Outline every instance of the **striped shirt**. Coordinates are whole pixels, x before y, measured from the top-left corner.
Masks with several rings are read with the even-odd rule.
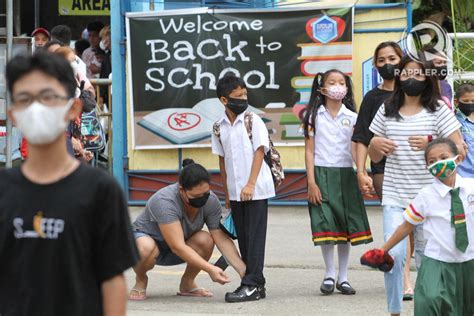
[[[402,118],[385,117],[385,105],[381,106],[370,126],[370,129],[375,135],[387,138],[394,141],[398,146],[392,154],[387,157],[383,186],[383,195],[382,204],[396,206],[406,208],[415,197],[420,189],[432,183],[433,178],[427,169],[424,157],[424,151],[413,151],[407,139],[411,136],[425,136],[432,135],[433,139],[447,137],[460,128],[460,124],[450,109],[442,103],[434,112],[430,112],[425,109],[414,115],[408,116],[400,114]]]

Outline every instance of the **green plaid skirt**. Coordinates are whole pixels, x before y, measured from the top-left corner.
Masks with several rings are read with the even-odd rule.
[[[353,245],[365,244],[373,241],[363,199],[358,186],[355,171],[351,168],[339,168],[323,167],[315,166],[315,178],[322,195],[322,205],[317,205],[309,204],[309,212],[311,220],[312,238],[315,246],[325,244],[341,244],[349,242]]]

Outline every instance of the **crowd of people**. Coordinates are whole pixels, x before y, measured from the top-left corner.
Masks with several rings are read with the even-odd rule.
[[[126,300],[147,300],[148,273],[156,265],[187,264],[176,295],[212,298],[213,292],[197,285],[195,278],[201,270],[207,272],[213,281],[222,284],[231,282],[222,265],[208,263],[215,245],[242,279],[236,290],[225,294],[225,301],[230,303],[260,300],[267,297],[264,265],[269,198],[275,197],[276,185],[266,157],[272,146],[265,123],[258,115],[248,111],[247,88],[244,81],[233,74],[227,74],[217,82],[217,96],[225,108],[225,114],[213,126],[212,151],[218,158],[225,196],[225,208],[231,210],[238,245],[238,249],[222,225],[223,206],[210,188],[211,179],[207,170],[191,159],[184,159],[178,182],[156,191],[135,221],[131,224],[122,191],[110,175],[82,164],[68,152],[68,145],[78,154],[77,120],[87,102],[81,95],[94,92],[86,80],[102,73],[111,64],[100,51],[110,50],[110,28],[92,22],[87,28],[90,47],[77,40],[75,50],[69,47],[71,37],[66,26],[57,26],[49,32],[43,29],[34,31],[37,52],[29,57],[17,56],[7,64],[6,78],[13,105],[8,114],[28,142],[28,157],[21,167],[0,171],[0,310],[1,315],[124,315]],[[320,287],[321,294],[330,295],[336,290],[345,295],[356,295],[348,276],[350,247],[374,242],[362,195],[375,191],[383,204],[384,242],[375,240],[382,247],[367,251],[361,258],[361,263],[384,271],[388,313],[395,315],[402,313],[402,299],[414,299],[415,315],[470,315],[474,313],[474,85],[466,82],[457,89],[456,102],[451,104],[451,87],[445,85],[446,57],[438,51],[434,60],[417,60],[405,55],[395,42],[382,42],[374,52],[374,64],[384,81],[365,95],[357,115],[351,78],[335,68],[315,76],[301,131],[305,138],[305,159],[307,175],[309,216],[312,242],[321,249],[326,268]],[[413,298],[407,265],[413,254],[419,271]],[[132,266],[137,280],[127,294],[123,273]],[[333,257],[336,244],[338,259],[337,273]],[[366,167],[368,155],[371,159],[370,173]],[[86,161],[87,153],[79,152]]]
[[[100,95],[96,97],[96,91],[91,83],[89,79],[110,78],[111,74],[111,69],[110,52],[111,48],[110,41],[110,26],[105,26],[100,20],[89,23],[79,39],[74,42],[74,48],[71,47],[72,43],[72,33],[70,27],[66,25],[58,25],[52,28],[50,32],[46,29],[41,27],[34,30],[31,35],[33,39],[34,52],[40,52],[45,50],[63,57],[69,62],[73,70],[77,85],[75,96],[81,99],[83,103],[83,110],[69,125],[67,129],[67,136],[68,151],[77,158],[84,161],[89,162],[94,158],[91,148],[87,148],[87,137],[82,127],[82,118],[84,113],[89,113],[94,110],[97,104],[96,99],[101,104],[108,102],[108,95],[106,89],[100,90]],[[23,139],[21,146],[22,160],[26,159],[28,152],[26,139]],[[92,148],[97,151],[101,146]]]

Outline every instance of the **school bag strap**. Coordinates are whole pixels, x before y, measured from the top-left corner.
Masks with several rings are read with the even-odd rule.
[[[275,188],[277,188],[283,181],[285,177],[283,168],[281,162],[281,158],[280,154],[275,147],[271,138],[268,134],[269,144],[269,149],[264,156],[264,160],[270,168]],[[244,123],[249,139],[253,146],[252,128],[253,126],[253,113],[247,110],[244,115]]]
[[[265,153],[264,160],[270,168],[275,188],[277,188],[283,181],[285,177],[281,161],[280,153],[276,149],[269,135],[269,149],[267,153]],[[253,148],[253,138],[252,134],[253,118],[253,113],[247,110],[244,114],[244,125],[248,136]],[[220,130],[220,122],[215,122],[213,126],[213,134],[216,136],[222,146]]]
[[[222,147],[222,144],[220,136],[220,124],[219,122],[215,122],[213,125],[213,133],[217,138],[219,141]]]

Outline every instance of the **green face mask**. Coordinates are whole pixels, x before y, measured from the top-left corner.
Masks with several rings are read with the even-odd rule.
[[[428,169],[433,176],[440,179],[445,179],[452,175],[456,169],[457,165],[455,161],[456,160],[458,156],[456,156],[456,157],[438,161],[428,166]]]

